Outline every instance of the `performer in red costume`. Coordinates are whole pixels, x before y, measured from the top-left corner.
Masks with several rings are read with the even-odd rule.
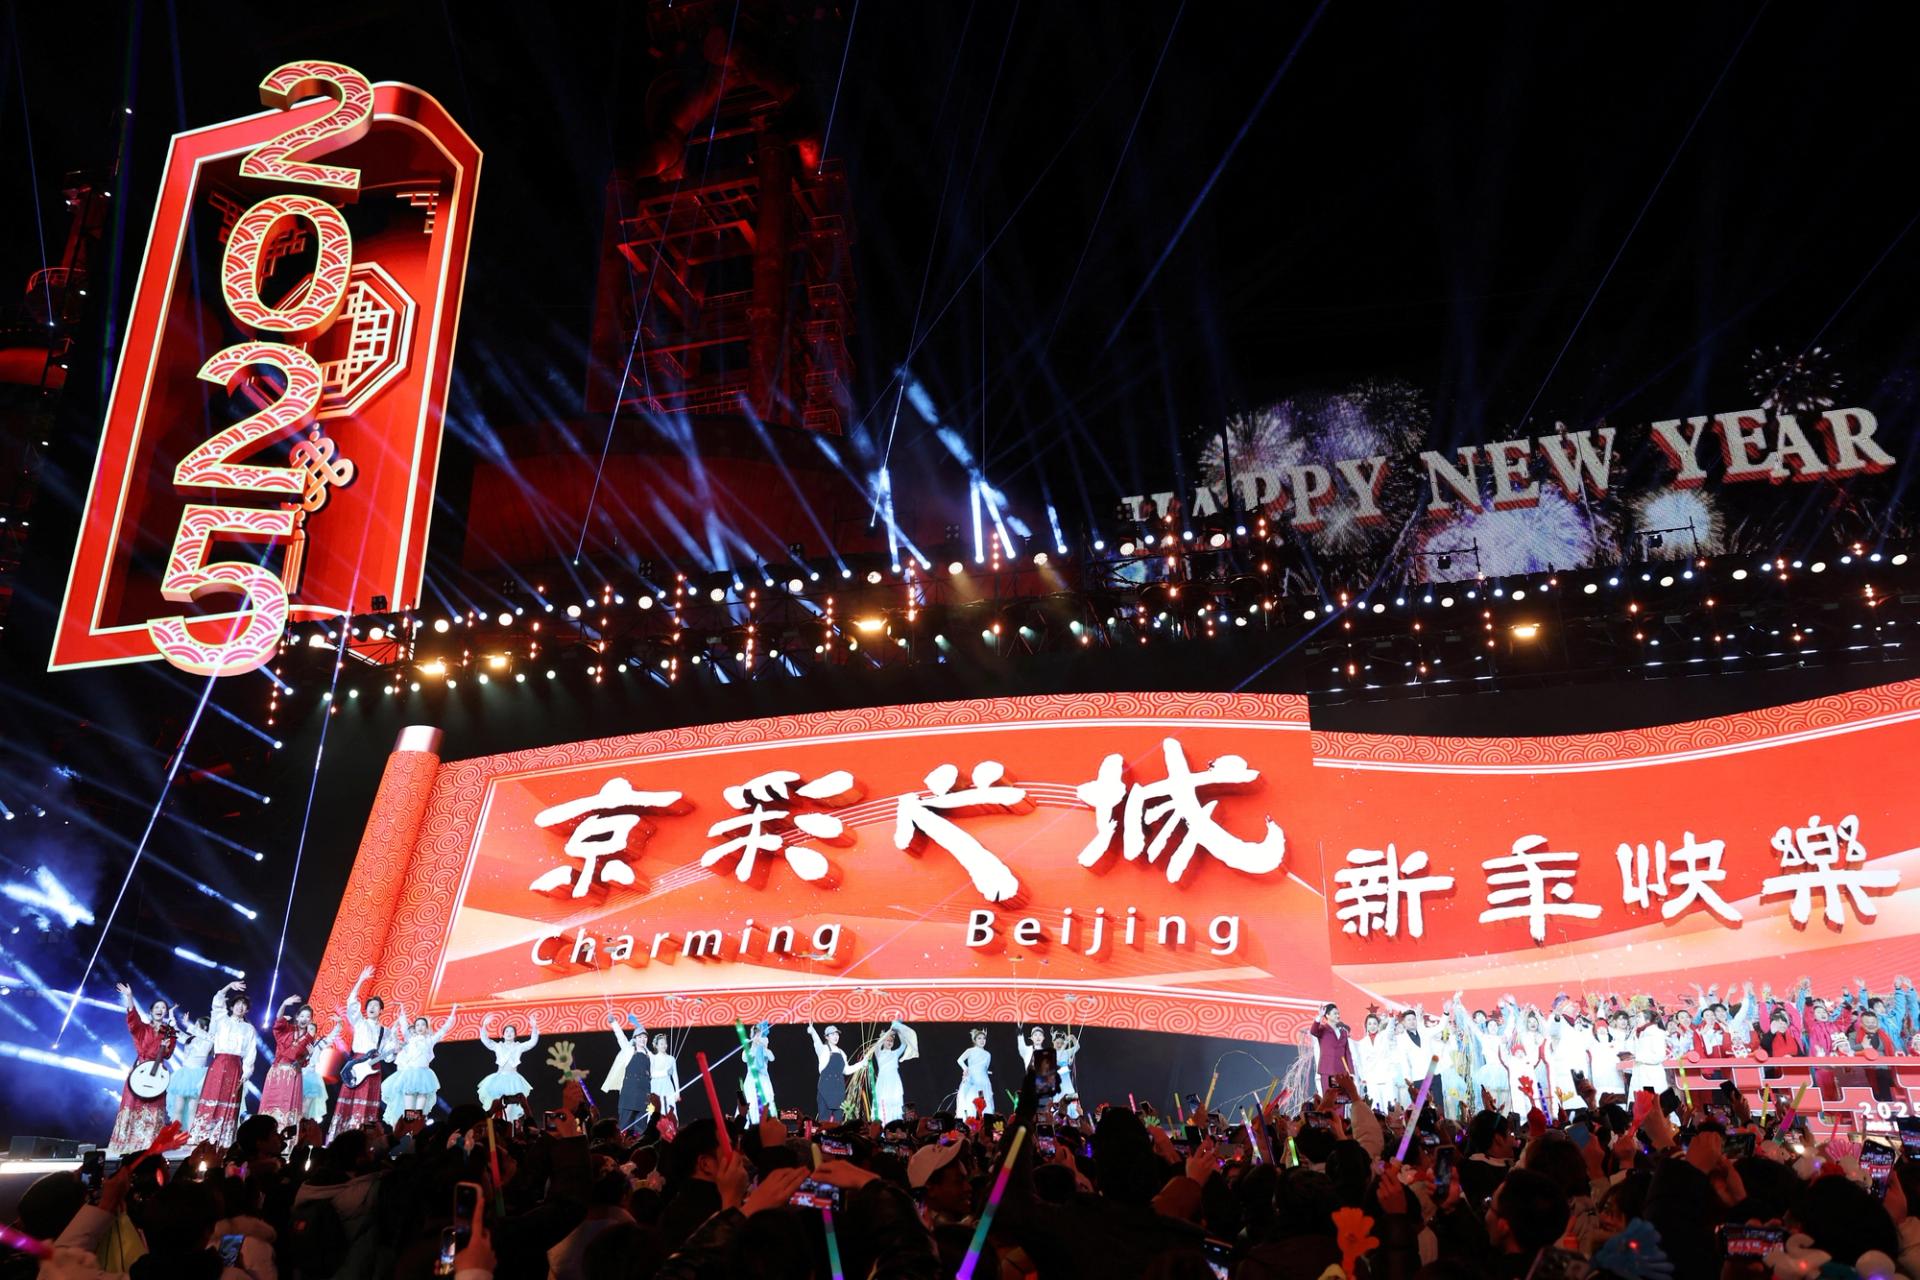
[[[282,1129],[296,1128],[306,1112],[304,1093],[304,1070],[315,1044],[332,1038],[333,1031],[322,1037],[316,1032],[310,1007],[296,994],[283,1001],[273,1026],[274,1056],[262,1089],[259,1113],[270,1115]],[[340,1027],[336,1020],[334,1032]]]
[[[133,1090],[131,1078],[123,1086],[120,1106],[106,1151],[111,1158],[145,1151],[168,1121],[164,1078],[160,1082],[160,1092],[153,1096],[142,1096]],[[174,1052],[177,1034],[171,1020],[172,1009],[165,1000],[155,1000],[145,1015],[137,1009],[130,987],[125,983],[116,985],[125,1002],[125,1019],[136,1050],[136,1068],[146,1063],[164,1063]]]

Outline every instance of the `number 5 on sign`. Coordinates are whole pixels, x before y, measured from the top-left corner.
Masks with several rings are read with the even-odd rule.
[[[233,617],[245,623],[224,642],[208,642],[195,638],[184,615],[154,619],[147,624],[154,646],[169,663],[191,673],[211,676],[242,673],[263,665],[273,655],[286,625],[288,597],[280,576],[258,564],[241,561],[206,562],[216,533],[259,543],[293,536],[298,516],[291,510],[189,505],[182,516],[160,590],[164,598],[174,602],[196,601],[210,594],[243,594],[249,599],[248,608]]]

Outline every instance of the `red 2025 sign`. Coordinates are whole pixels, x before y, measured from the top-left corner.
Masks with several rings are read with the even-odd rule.
[[[281,65],[260,83],[261,99],[276,110],[175,136],[165,169],[49,665],[52,669],[163,659],[187,671],[217,676],[254,670],[274,657],[289,621],[314,619],[414,606],[418,601],[481,153],[436,100],[410,85],[371,82],[349,67],[313,59]]]

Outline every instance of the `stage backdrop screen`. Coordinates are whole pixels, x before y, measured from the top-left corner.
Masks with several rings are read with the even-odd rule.
[[[881,708],[680,729],[444,763],[433,730],[407,730],[390,760],[316,985],[316,1004],[331,1008],[367,964],[376,970],[368,991],[434,1017],[459,1004],[458,1034],[472,1035],[486,1014],[565,1032],[602,1028],[611,1008],[657,1023],[1030,1019],[1290,1040],[1322,1002],[1435,1005],[1458,989],[1474,1004],[1603,989],[1671,997],[1731,981],[1785,989],[1805,973],[1822,988],[1920,969],[1920,811],[1912,762],[1920,757],[1920,683],[1907,683],[1750,714],[1620,734],[1500,739],[1310,733],[1304,699],[1263,695],[1149,694],[1022,698]]]

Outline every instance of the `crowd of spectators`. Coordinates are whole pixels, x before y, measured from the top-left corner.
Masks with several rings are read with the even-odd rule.
[[[1920,1132],[1857,1130],[1814,1120],[1784,1088],[1757,1115],[1733,1088],[1600,1093],[1582,1076],[1571,1104],[1518,1115],[1485,1107],[1459,1120],[1436,1105],[1370,1104],[1354,1077],[1336,1072],[1318,1096],[1220,1115],[1157,1116],[1149,1106],[1102,1105],[1071,1122],[1037,1100],[1029,1073],[1015,1114],[813,1126],[790,1117],[646,1125],[635,1141],[568,1083],[560,1107],[528,1125],[468,1106],[347,1131],[328,1143],[312,1120],[285,1134],[266,1116],[245,1121],[231,1150],[134,1157],[96,1183],[70,1173],[46,1175],[24,1196],[0,1276],[323,1280],[328,1277],[457,1275],[462,1280],[719,1280],[723,1277],[1152,1277],[1176,1280],[1354,1277],[1721,1276],[1920,1277],[1920,1162]]]

